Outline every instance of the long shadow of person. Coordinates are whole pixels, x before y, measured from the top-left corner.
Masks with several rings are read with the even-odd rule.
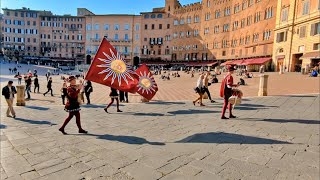
[[[92,134],[88,134],[86,135],[93,136],[97,137],[97,139],[102,139],[112,141],[116,141],[128,144],[133,144],[140,145],[144,144],[157,145],[165,145],[165,143],[159,142],[150,142],[143,138],[132,136],[119,136],[106,134],[102,135]]]

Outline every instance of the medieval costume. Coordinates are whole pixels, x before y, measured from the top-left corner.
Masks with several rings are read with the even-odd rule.
[[[229,118],[235,118],[237,117],[232,115],[232,104],[229,103],[229,99],[232,95],[233,91],[232,89],[233,87],[237,87],[238,85],[234,83],[232,75],[234,71],[235,70],[233,66],[229,66],[231,67],[228,67],[228,73],[222,82],[220,92],[220,96],[224,98],[224,104],[222,110],[221,119],[229,119],[224,115],[228,105],[229,113]]]
[[[73,76],[70,76],[69,78],[69,82],[71,82],[70,86],[67,88],[67,92],[66,97],[67,95],[67,102],[65,106],[65,112],[66,110],[69,114],[61,128],[58,130],[60,131],[64,134],[68,134],[64,131],[65,127],[73,117],[74,115],[76,118],[76,123],[78,127],[79,131],[79,133],[87,133],[87,131],[83,130],[81,126],[80,117],[80,104],[78,101],[78,96],[81,88],[80,88],[75,84],[76,80],[77,79]]]

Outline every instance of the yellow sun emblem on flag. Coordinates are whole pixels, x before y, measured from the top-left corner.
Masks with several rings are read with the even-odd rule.
[[[99,74],[103,74],[106,73],[104,80],[108,79],[110,77],[112,78],[111,83],[112,85],[116,79],[117,80],[118,80],[119,87],[122,83],[122,81],[125,81],[127,85],[128,83],[128,79],[134,80],[134,78],[129,74],[135,74],[135,72],[131,70],[130,66],[125,63],[125,62],[119,53],[115,54],[114,53],[110,47],[109,51],[110,49],[111,56],[104,52],[103,53],[106,58],[97,58],[101,61],[105,63],[96,66],[99,67],[106,68],[100,72],[99,73]]]
[[[142,93],[146,92],[148,94],[156,91],[157,86],[150,72],[148,74],[144,71],[145,72],[140,72],[139,77],[140,75],[138,86],[138,91],[142,91]]]

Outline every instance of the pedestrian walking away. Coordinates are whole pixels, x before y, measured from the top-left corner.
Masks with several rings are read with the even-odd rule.
[[[27,98],[29,101],[31,97],[30,93],[31,91],[31,87],[32,81],[30,76],[26,76],[25,78],[26,88],[25,90],[27,94]]]
[[[15,118],[16,116],[16,114],[13,108],[13,104],[14,96],[17,92],[15,87],[13,85],[13,81],[9,81],[7,85],[8,86],[3,87],[2,91],[2,95],[5,97],[8,107],[7,111],[6,112],[7,117],[11,117],[10,114],[11,112],[12,117]]]
[[[65,99],[67,96],[67,83],[68,82],[64,81],[63,85],[60,91],[61,91],[62,104],[65,105]]]
[[[228,105],[229,113],[229,118],[236,118],[237,117],[232,114],[232,105],[233,104],[229,103],[229,99],[232,95],[233,91],[232,88],[237,87],[240,85],[238,84],[233,84],[233,79],[232,74],[233,74],[235,69],[234,68],[233,66],[229,66],[228,69],[229,72],[228,73],[222,82],[220,90],[220,96],[224,98],[224,102],[222,110],[221,119],[229,119],[224,115]]]
[[[93,89],[91,81],[87,80],[85,84],[85,89],[84,87],[85,93],[85,95],[87,100],[87,104],[88,104],[92,103],[90,101],[90,95],[93,91]]]
[[[113,88],[111,88],[111,91],[109,97],[110,95],[111,101],[107,106],[108,107],[104,108],[105,112],[108,113],[108,109],[114,102],[114,100],[116,100],[117,110],[117,112],[122,112],[119,108],[119,96],[117,90]]]
[[[212,98],[208,87],[212,84],[210,83],[209,82],[210,73],[208,70],[204,78],[204,93],[207,93],[208,97],[212,104],[213,103],[216,101],[212,100]]]
[[[193,102],[194,106],[198,101],[200,102],[200,106],[204,106],[204,103],[203,105],[202,100],[204,92],[204,86],[203,84],[204,76],[205,75],[201,74],[197,82],[197,85],[195,89],[194,89],[197,94],[199,94],[199,97],[194,101]]]
[[[39,80],[37,75],[35,75],[34,84],[34,92],[35,94],[37,89],[37,93],[41,93],[39,91]]]
[[[52,77],[50,77],[48,82],[47,85],[47,90],[48,88],[47,93],[46,91],[43,95],[45,96],[48,92],[49,94],[49,90],[51,92],[51,96],[53,96],[52,83]]]
[[[67,118],[65,120],[63,124],[60,128],[59,131],[66,135],[65,128],[66,126],[75,115],[76,118],[76,123],[78,128],[78,132],[81,133],[87,134],[88,132],[83,129],[82,129],[81,125],[80,116],[80,104],[78,101],[78,96],[83,85],[81,84],[77,85],[76,83],[76,79],[74,76],[70,76],[68,80],[71,86],[67,87],[67,102],[65,106],[65,112],[66,110],[69,114]]]

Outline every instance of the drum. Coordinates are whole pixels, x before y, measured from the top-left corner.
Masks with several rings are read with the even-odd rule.
[[[231,97],[229,98],[229,102],[230,104],[234,104],[236,105],[241,104],[241,102],[243,94],[241,90],[237,89],[233,89],[233,93]]]

